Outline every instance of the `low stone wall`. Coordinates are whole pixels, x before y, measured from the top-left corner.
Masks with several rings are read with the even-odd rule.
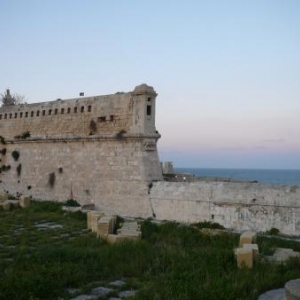
[[[300,235],[300,186],[289,186],[269,185],[254,183],[240,183],[218,182],[214,183],[198,182],[154,182],[150,192],[150,201],[156,218],[160,220],[174,220],[182,222],[191,222],[210,221],[219,223],[225,227],[240,230],[266,231],[273,227],[279,229],[281,233],[292,235]]]

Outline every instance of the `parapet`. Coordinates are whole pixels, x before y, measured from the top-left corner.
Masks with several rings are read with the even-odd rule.
[[[1,135],[7,140],[14,140],[23,135],[25,131],[30,133],[31,139],[41,138],[53,139],[73,136],[96,137],[120,137],[121,134],[126,133],[126,136],[154,136],[158,138],[155,126],[155,99],[157,94],[152,87],[144,84],[135,87],[134,91],[125,93],[118,93],[109,95],[85,97],[64,100],[60,99],[53,101],[29,104],[11,105],[7,105],[0,107],[0,121]]]

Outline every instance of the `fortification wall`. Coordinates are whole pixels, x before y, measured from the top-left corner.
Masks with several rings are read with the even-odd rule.
[[[162,180],[162,172],[157,153],[156,142],[160,136],[155,129],[155,100],[157,95],[152,87],[142,84],[129,93],[117,93],[113,95],[90,97],[22,105],[5,105],[0,108],[0,133],[2,142],[0,149],[0,189],[13,195],[25,195],[36,199],[64,201],[74,197],[80,204],[87,204],[94,203],[97,209],[113,212],[122,215],[145,217],[152,216],[148,193],[150,182],[154,180]],[[21,137],[25,131],[30,132],[30,137]],[[15,159],[13,153],[18,153],[19,157]]]
[[[273,227],[277,228],[283,233],[293,235],[300,235],[300,186],[289,186],[267,185],[255,183],[215,183],[195,182],[191,183],[177,182],[154,182],[150,194],[150,198],[154,213],[159,220],[173,220],[183,222],[189,222],[210,221],[219,223],[228,228],[232,228],[238,230],[245,230],[266,231]]]
[[[125,138],[121,140],[89,138],[80,140],[72,139],[59,140],[50,142],[49,140],[31,141],[21,141],[17,143],[5,145],[7,150],[5,155],[1,155],[3,165],[11,167],[2,173],[2,181],[0,185],[4,190],[11,194],[20,194],[29,196],[35,199],[64,201],[71,198],[75,198],[82,204],[95,204],[96,208],[117,213],[121,215],[147,217],[151,215],[148,193],[148,184],[153,180],[161,180],[161,170],[158,162],[157,151],[144,147],[147,140],[135,138]],[[16,162],[11,153],[17,150],[20,156]],[[21,172],[17,170],[21,164]]]

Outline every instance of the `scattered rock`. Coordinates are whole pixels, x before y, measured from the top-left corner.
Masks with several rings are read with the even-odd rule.
[[[68,291],[66,292],[72,296],[74,296],[80,292],[80,290],[75,288],[69,288],[65,290]]]
[[[69,300],[86,300],[97,299],[97,297],[92,295],[80,295],[76,297]]]
[[[66,234],[60,234],[60,237],[63,238],[69,238],[70,236],[70,234],[68,233],[64,233]]]
[[[126,298],[135,296],[136,292],[137,291],[132,290],[130,291],[123,291],[118,294],[118,297],[122,298]]]
[[[285,286],[285,295],[287,299],[294,300],[300,299],[300,279],[295,279],[297,280],[292,280],[286,283]]]
[[[126,284],[124,281],[120,280],[115,280],[117,281],[110,282],[109,285],[114,286],[120,287]]]
[[[258,300],[285,300],[285,289],[283,288],[279,288],[281,289],[277,289],[269,291],[263,294],[258,297]]]
[[[98,287],[93,289],[92,288],[91,294],[98,297],[102,296],[106,296],[107,295],[113,291],[114,290],[109,288],[103,287]]]
[[[51,222],[48,222],[44,223],[35,223],[34,226],[39,229],[52,229],[63,228],[63,225]]]
[[[283,262],[288,260],[289,258],[294,257],[300,257],[300,253],[298,252],[293,251],[292,249],[286,248],[277,248],[275,251],[274,255],[272,257],[274,261],[279,262]]]

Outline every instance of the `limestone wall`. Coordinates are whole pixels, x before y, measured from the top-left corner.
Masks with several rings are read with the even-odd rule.
[[[273,227],[278,228],[282,233],[296,235],[300,235],[300,186],[289,186],[267,185],[255,183],[213,183],[195,182],[191,183],[167,182],[155,182],[151,188],[150,197],[151,203],[156,217],[161,220],[174,220],[184,222],[189,222],[210,221],[219,223],[228,228],[233,228],[237,230],[245,230],[266,231]]]
[[[160,136],[155,127],[155,102],[157,94],[152,87],[143,84],[136,87],[132,92],[109,95],[30,104],[1,106],[0,112],[0,189],[15,196],[20,194],[37,199],[63,201],[74,198],[82,204],[94,203],[96,208],[116,214],[140,217],[147,217],[152,215],[148,192],[150,183],[154,180],[162,180],[162,172],[157,153],[156,142]],[[30,131],[30,137],[22,138],[22,133]],[[20,157],[14,158],[16,151]]]
[[[139,216],[147,217],[151,214],[148,193],[148,184],[154,180],[161,180],[162,175],[156,149],[150,150],[144,146],[147,140],[135,138],[128,138],[120,140],[112,139],[101,139],[92,138],[80,140],[70,139],[51,141],[47,140],[33,141],[20,141],[14,144],[10,143],[6,144],[6,154],[1,156],[3,166],[9,166],[8,170],[2,171],[0,187],[9,193],[14,195],[21,194],[25,196],[30,196],[35,199],[64,201],[73,197],[78,200],[81,204],[94,203],[96,208],[122,215]],[[18,151],[19,157],[16,162],[12,155],[12,151]],[[18,169],[21,164],[21,170],[18,174]]]

